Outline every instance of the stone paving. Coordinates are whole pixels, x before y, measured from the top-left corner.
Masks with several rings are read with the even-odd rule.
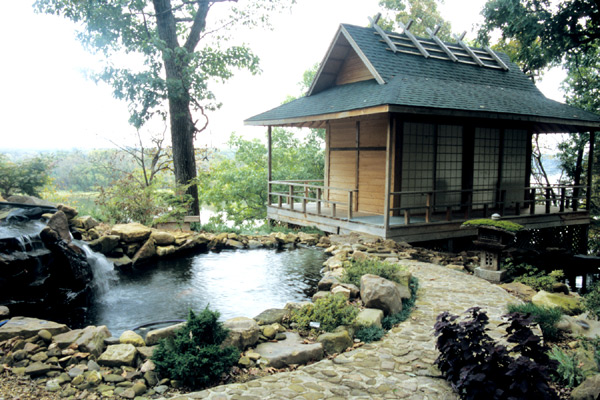
[[[433,327],[437,315],[445,310],[455,314],[461,314],[470,307],[478,306],[487,311],[490,321],[491,336],[497,337],[502,333],[497,327],[508,303],[514,303],[519,301],[499,287],[470,275],[433,264],[403,260],[402,264],[408,266],[410,270],[419,280],[420,285],[416,307],[410,318],[391,331],[379,342],[368,344],[330,360],[323,360],[291,372],[275,374],[245,383],[225,385],[176,397],[171,400],[204,399],[307,399],[431,399],[442,400],[458,398],[433,364],[437,356]]]

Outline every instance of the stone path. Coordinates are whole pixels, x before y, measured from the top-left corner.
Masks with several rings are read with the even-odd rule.
[[[497,325],[502,322],[500,318],[506,311],[506,304],[519,301],[500,288],[476,277],[436,265],[403,260],[401,264],[408,265],[411,271],[419,280],[420,285],[416,307],[410,318],[388,333],[382,340],[343,354],[332,360],[324,360],[291,372],[280,373],[245,383],[221,386],[176,397],[171,400],[204,399],[307,399],[432,399],[441,400],[458,398],[433,365],[437,356],[433,327],[437,315],[445,310],[455,314],[461,314],[470,307],[478,306],[487,311],[490,321],[491,337],[500,335]]]

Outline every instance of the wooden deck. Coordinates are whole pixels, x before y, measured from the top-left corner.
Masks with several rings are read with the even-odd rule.
[[[451,217],[445,212],[435,212],[431,214],[428,223],[424,214],[411,216],[407,222],[405,216],[389,216],[389,229],[384,228],[384,215],[365,213],[354,211],[349,220],[347,208],[338,205],[335,209],[335,217],[333,207],[322,205],[319,213],[315,203],[307,203],[305,210],[302,203],[295,203],[291,208],[289,204],[278,205],[274,204],[267,206],[267,218],[301,226],[314,226],[326,232],[340,234],[355,232],[367,233],[387,239],[410,242],[416,242],[472,236],[476,235],[476,229],[460,229],[461,225],[465,220],[484,217],[484,209],[473,210],[467,215],[460,211],[453,211]],[[537,205],[532,215],[529,209],[523,209],[520,215],[516,215],[515,210],[506,211],[502,219],[509,220],[520,224],[529,229],[537,229],[575,225],[585,225],[590,223],[589,215],[587,210],[574,211],[562,211],[557,207],[551,207],[548,211],[544,205]],[[499,210],[487,210],[488,217]]]

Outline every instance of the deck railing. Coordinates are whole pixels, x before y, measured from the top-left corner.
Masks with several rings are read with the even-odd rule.
[[[475,208],[481,212],[484,218],[488,216],[491,210],[505,216],[511,212],[515,215],[521,215],[524,209],[528,209],[530,215],[534,215],[536,211],[536,205],[541,204],[545,206],[544,211],[547,215],[552,212],[552,206],[558,208],[558,212],[564,212],[568,210],[577,211],[586,198],[586,185],[551,185],[549,186],[532,186],[521,189],[512,188],[508,189],[487,188],[483,189],[420,191],[412,191],[390,192],[390,212],[394,215],[404,216],[404,224],[410,224],[412,215],[424,215],[426,224],[432,222],[433,213],[445,213],[445,221],[451,221],[456,211],[464,213],[464,219],[469,219],[472,212]],[[523,193],[522,201],[507,200],[508,190],[512,193]],[[459,197],[460,201],[447,202],[437,200],[452,197]],[[402,206],[403,196],[406,204],[406,197],[411,197],[410,206]],[[424,200],[419,205],[414,199],[420,197]]]
[[[357,189],[337,188],[323,185],[324,180],[284,180],[282,181],[270,181],[268,188],[269,195],[268,200],[268,205],[275,205],[280,209],[285,203],[289,209],[294,210],[296,206],[295,203],[299,202],[302,212],[306,213],[308,203],[316,203],[316,215],[325,215],[337,218],[338,208],[346,209],[347,219],[352,219]],[[346,193],[340,197],[347,198],[347,201],[336,201],[328,199],[332,193]],[[323,209],[323,205],[331,209],[329,213],[325,213]],[[321,185],[315,184],[320,182]]]

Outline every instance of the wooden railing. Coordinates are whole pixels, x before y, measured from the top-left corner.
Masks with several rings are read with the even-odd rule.
[[[356,189],[339,188],[322,185],[323,180],[287,180],[283,181],[270,181],[268,187],[268,205],[276,205],[279,209],[286,203],[288,209],[294,210],[298,202],[303,213],[307,213],[307,205],[311,203],[316,203],[316,215],[326,215],[323,209],[323,205],[331,208],[330,216],[337,217],[338,208],[345,208],[347,211],[347,217],[349,220],[353,218],[354,205],[356,200]],[[339,192],[346,193],[347,202],[329,200],[331,192]],[[321,183],[321,185],[315,184],[316,183]]]
[[[549,186],[533,186],[520,189],[510,188],[511,192],[523,193],[523,201],[506,201],[507,189],[488,188],[482,189],[423,191],[390,192],[390,214],[404,216],[404,224],[411,224],[411,215],[423,215],[426,223],[432,222],[433,214],[441,211],[445,213],[445,220],[449,221],[453,219],[453,214],[458,211],[464,214],[464,219],[469,219],[474,207],[482,212],[484,218],[490,214],[490,209],[503,215],[512,212],[516,215],[521,215],[523,209],[529,209],[529,215],[536,214],[536,205],[541,204],[545,206],[545,214],[551,213],[552,206],[557,207],[559,213],[568,210],[577,211],[586,198],[586,185],[553,185]],[[422,204],[407,206],[402,206],[403,201],[402,197],[412,196],[414,205],[414,197],[423,197]],[[435,200],[448,197],[453,194],[457,197],[461,197],[459,201],[443,203]],[[492,200],[482,201],[473,201],[477,198],[486,198]],[[384,225],[388,226],[385,222],[389,217],[384,219]]]

